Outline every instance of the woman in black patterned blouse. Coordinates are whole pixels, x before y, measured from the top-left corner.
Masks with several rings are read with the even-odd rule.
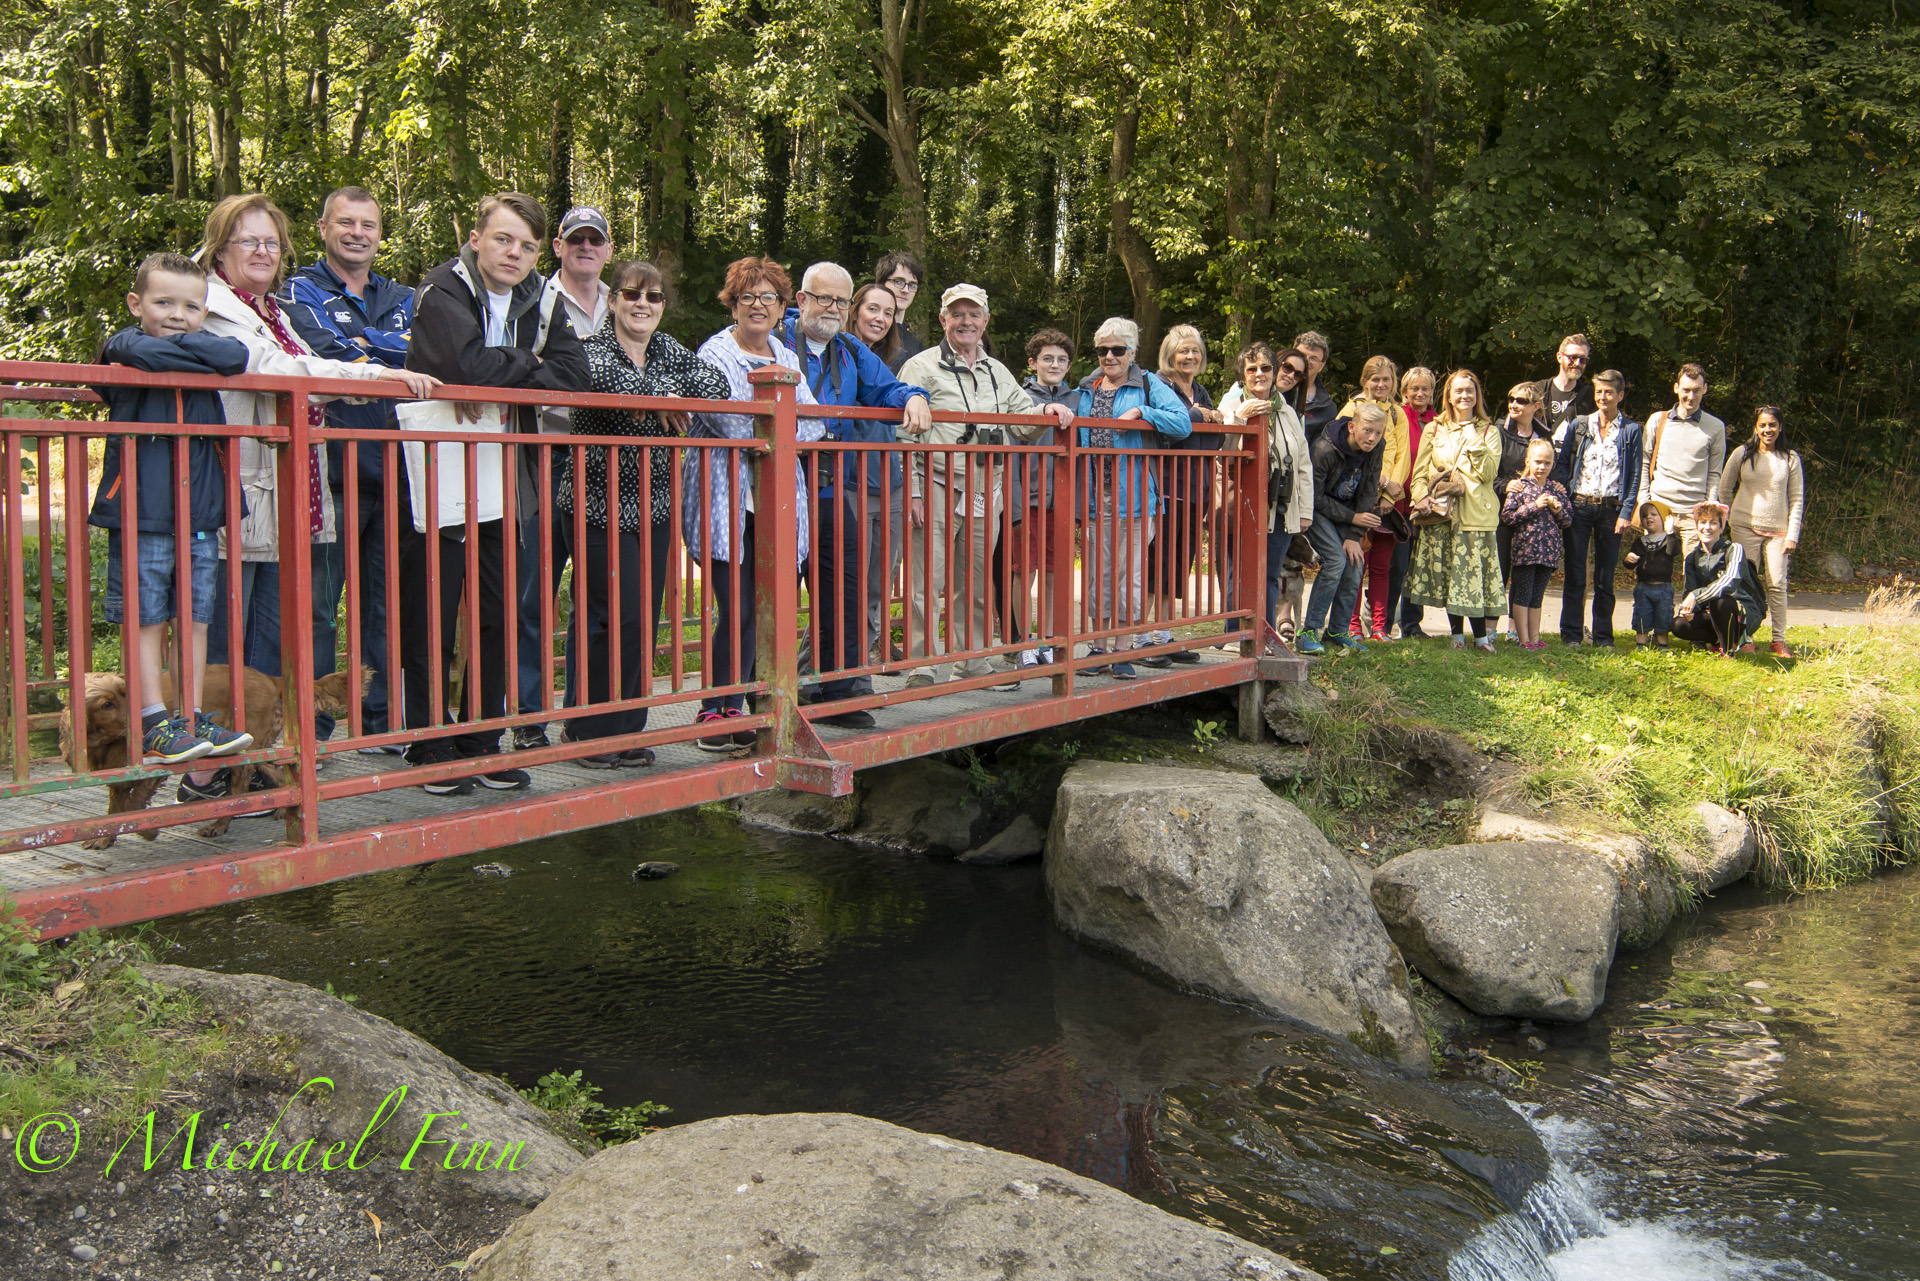
[[[574,475],[572,450],[567,450],[559,472],[557,504],[571,543],[576,501],[584,514],[585,546],[571,548],[576,574],[583,574],[588,624],[584,690],[589,704],[644,697],[651,692],[652,652],[665,584],[672,571],[678,524],[670,490],[674,448],[666,441],[654,446],[613,447],[618,456],[619,633],[612,634],[609,606],[608,447],[583,447],[579,478]],[[659,329],[671,286],[661,271],[650,263],[635,260],[613,268],[607,321],[585,342],[595,393],[725,400],[730,394],[725,375]],[[672,438],[684,434],[688,417],[680,412],[576,408],[571,416],[573,435]],[[580,741],[641,732],[648,721],[643,708],[569,720],[569,738]],[[642,747],[588,756],[577,763],[596,769],[651,765],[655,753]],[[610,652],[616,644],[620,651],[621,690],[610,696]],[[642,486],[643,454],[648,455],[648,483]],[[578,628],[570,632],[569,644],[578,643]],[[578,705],[577,685],[569,705]]]

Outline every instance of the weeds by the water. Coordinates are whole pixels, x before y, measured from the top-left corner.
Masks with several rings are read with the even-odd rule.
[[[1349,811],[1375,803],[1400,760],[1393,748],[1424,724],[1452,732],[1487,754],[1516,763],[1530,796],[1542,805],[1588,812],[1627,831],[1657,836],[1657,846],[1705,842],[1693,805],[1705,798],[1748,815],[1759,833],[1761,880],[1798,889],[1821,888],[1860,878],[1886,862],[1920,858],[1920,625],[1897,621],[1920,616],[1920,591],[1905,587],[1874,593],[1867,627],[1795,630],[1793,662],[1752,654],[1723,659],[1677,645],[1670,651],[1550,649],[1540,656],[1504,647],[1493,658],[1431,642],[1403,642],[1321,665],[1318,675],[1339,697],[1313,726],[1318,801]]]
[[[56,944],[40,944],[13,918],[11,904],[0,902],[0,1129],[16,1131],[25,1119],[63,1111],[117,1126],[181,1095],[169,1087],[228,1049],[228,1039],[193,996],[154,985],[135,967],[154,958],[140,935],[102,936],[93,930]]]

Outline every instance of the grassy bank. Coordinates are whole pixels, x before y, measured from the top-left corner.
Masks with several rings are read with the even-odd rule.
[[[1753,654],[1721,658],[1677,644],[1670,651],[1579,648],[1530,653],[1505,645],[1492,657],[1439,640],[1397,642],[1316,665],[1314,681],[1338,697],[1316,728],[1315,800],[1349,814],[1388,797],[1400,780],[1391,744],[1426,726],[1445,730],[1516,769],[1531,801],[1546,808],[1585,811],[1613,827],[1689,845],[1705,840],[1691,807],[1704,798],[1748,815],[1761,835],[1760,878],[1771,884],[1811,890],[1858,879],[1888,860],[1920,857],[1920,626],[1891,624],[1916,610],[1911,592],[1879,594],[1879,623],[1853,628],[1795,629],[1791,662]]]

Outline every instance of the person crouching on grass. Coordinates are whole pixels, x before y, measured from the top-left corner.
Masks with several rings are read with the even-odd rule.
[[[1681,549],[1680,535],[1668,530],[1665,505],[1649,501],[1641,504],[1637,516],[1638,533],[1625,561],[1634,567],[1636,576],[1632,622],[1638,648],[1648,647],[1650,634],[1658,648],[1668,648],[1668,634],[1672,631],[1674,612],[1672,577],[1673,564]]]
[[[1571,501],[1565,487],[1550,477],[1557,456],[1552,441],[1542,436],[1527,446],[1521,475],[1510,480],[1501,512],[1502,524],[1512,531],[1509,611],[1520,646],[1533,652],[1546,648],[1539,638],[1541,607],[1547,582],[1563,555],[1565,530],[1572,525]]]
[[[175,763],[242,752],[253,743],[251,735],[221,728],[196,706],[190,715],[168,716],[162,697],[161,663],[167,625],[183,613],[176,598],[175,444],[171,436],[138,437],[135,450],[138,635],[122,635],[122,653],[138,667],[141,694],[149,701],[140,709],[144,759]],[[247,371],[249,349],[237,339],[200,333],[206,314],[207,270],[180,254],[164,252],[149,255],[139,266],[126,305],[139,323],[116,332],[104,345],[102,361],[151,372],[233,375]],[[204,687],[208,633],[215,606],[216,538],[226,519],[226,485],[219,444],[211,437],[192,437],[187,445],[189,564],[190,568],[192,692],[198,697]],[[113,422],[224,424],[225,417],[218,392],[109,385],[98,389]],[[125,570],[121,545],[121,444],[110,436],[89,525],[109,530],[105,618],[124,627]]]
[[[1766,616],[1764,590],[1753,562],[1726,531],[1727,506],[1704,500],[1693,507],[1692,517],[1699,544],[1685,558],[1684,579],[1686,594],[1676,608],[1673,635],[1723,655],[1737,648]]]

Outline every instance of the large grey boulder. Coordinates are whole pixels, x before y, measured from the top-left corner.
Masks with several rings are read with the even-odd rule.
[[[1404,964],[1377,918],[1360,875],[1301,812],[1249,777],[1181,769],[1085,761],[1069,769],[1059,789],[1045,856],[1045,873],[1057,920],[1069,933],[1131,955],[1181,984],[1297,1020],[1423,1071],[1429,1064],[1428,1045],[1410,997]]]
[[[859,819],[845,834],[851,838],[892,848],[958,854],[974,847],[973,832],[985,811],[967,773],[937,760],[921,758],[867,770],[857,775],[860,794]]]
[[[1621,892],[1616,871],[1596,854],[1563,843],[1524,841],[1467,845],[1414,851],[1389,861],[1374,872],[1371,897],[1387,929],[1417,970],[1476,1013],[1575,1022],[1589,1018],[1601,1004],[1619,930]]]
[[[473,1272],[478,1281],[551,1281],[590,1277],[610,1281],[704,1281],[735,1277],[804,1278],[808,1281],[1056,1278],[1060,1281],[1215,1281],[1317,1277],[1279,1255],[1138,1201],[1113,1188],[1032,1159],[843,1113],[726,1117],[668,1129],[598,1154],[534,1211],[518,1221]]]
[[[152,982],[196,993],[225,1024],[241,1029],[270,1053],[272,1074],[300,1085],[327,1077],[333,1088],[313,1084],[298,1092],[274,1131],[284,1154],[311,1137],[314,1166],[334,1142],[356,1143],[372,1128],[356,1164],[404,1177],[450,1179],[495,1196],[532,1203],[543,1199],[586,1158],[539,1110],[498,1079],[477,1074],[391,1022],[301,984],[259,974],[226,974],[152,963],[140,969]],[[459,1115],[434,1121],[405,1172],[400,1168],[432,1113]],[[476,1139],[490,1145],[473,1160]]]

